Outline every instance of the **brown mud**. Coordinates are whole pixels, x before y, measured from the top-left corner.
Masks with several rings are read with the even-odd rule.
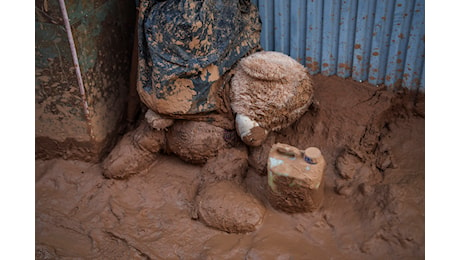
[[[312,146],[320,148],[327,163],[324,186],[324,200],[321,207],[314,212],[289,214],[273,209],[267,201],[267,176],[263,172],[268,152],[267,148],[250,148],[249,169],[239,188],[246,190],[259,201],[253,205],[262,205],[266,208],[262,223],[250,223],[258,226],[256,231],[244,234],[231,234],[208,227],[201,222],[192,219],[193,203],[203,177],[202,166],[192,165],[172,156],[160,155],[146,171],[124,180],[105,179],[102,174],[102,165],[76,161],[57,159],[45,161],[36,159],[36,259],[74,258],[95,259],[333,259],[423,259],[425,254],[425,142],[424,96],[405,91],[391,92],[365,84],[333,77],[314,76],[315,92],[313,104],[309,111],[290,127],[268,137],[266,147],[278,141],[303,149]]]

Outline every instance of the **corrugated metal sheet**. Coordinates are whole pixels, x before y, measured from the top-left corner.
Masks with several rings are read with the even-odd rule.
[[[337,75],[344,78],[349,77],[359,81],[367,81],[375,85],[384,84],[390,87],[402,86],[411,89],[419,89],[424,90],[424,74],[425,30],[424,26],[425,8],[424,0],[269,0],[252,0],[258,6],[262,22],[261,43],[264,49],[279,51],[289,55],[305,65],[311,74],[321,73],[325,75]]]

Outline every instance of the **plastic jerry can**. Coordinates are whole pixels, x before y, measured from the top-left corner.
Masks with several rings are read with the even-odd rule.
[[[271,205],[275,208],[289,213],[300,212],[310,212],[319,208],[322,204],[324,193],[324,180],[323,176],[326,167],[326,163],[319,149],[315,147],[310,147],[303,151],[295,147],[286,144],[278,143],[273,145],[269,153],[267,169],[268,171],[268,198]]]

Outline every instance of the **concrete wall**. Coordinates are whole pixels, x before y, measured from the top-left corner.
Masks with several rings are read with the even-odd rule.
[[[60,157],[90,161],[98,161],[113,144],[121,128],[125,114],[129,85],[129,76],[135,20],[135,3],[131,1],[107,0],[65,0],[80,66],[89,114],[85,114],[83,99],[79,89],[68,40],[58,0],[36,0],[35,42],[36,50],[35,112],[36,158],[45,158]]]

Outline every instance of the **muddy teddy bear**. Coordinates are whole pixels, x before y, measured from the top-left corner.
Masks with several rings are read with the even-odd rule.
[[[265,211],[264,206],[252,196],[244,191],[241,185],[248,167],[248,150],[246,145],[253,146],[262,145],[269,131],[276,131],[288,126],[305,113],[312,100],[312,82],[305,68],[287,55],[274,52],[263,51],[252,54],[241,60],[236,67],[231,82],[230,93],[231,107],[235,116],[236,133],[206,122],[180,119],[173,120],[150,110],[145,114],[145,119],[138,128],[127,134],[112,151],[103,164],[105,176],[111,178],[124,178],[142,171],[155,162],[159,152],[166,151],[173,153],[187,162],[202,165],[201,182],[195,202],[195,207],[191,210],[192,218],[201,220],[207,225],[224,231],[237,233],[254,231],[261,222]]]
[[[312,84],[305,68],[287,55],[274,52],[261,51],[260,44],[261,25],[257,9],[249,0],[233,1],[199,0],[161,1],[141,0],[139,8],[138,33],[139,50],[137,91],[142,102],[149,110],[138,127],[124,136],[102,163],[106,178],[122,179],[146,170],[156,161],[160,153],[175,154],[186,162],[202,165],[201,180],[195,200],[190,210],[191,218],[198,219],[210,227],[232,233],[242,233],[254,231],[262,222],[265,211],[264,205],[253,196],[245,191],[242,184],[248,168],[248,146],[258,146],[263,144],[269,132],[279,130],[293,123],[307,110],[312,98]]]
[[[232,79],[231,96],[231,107],[236,116],[236,128],[240,137],[247,145],[254,146],[258,146],[262,144],[270,131],[277,131],[290,125],[304,114],[307,110],[311,103],[313,91],[312,82],[305,68],[298,62],[286,55],[278,52],[262,51],[251,55],[241,60],[237,66],[235,75]]]

